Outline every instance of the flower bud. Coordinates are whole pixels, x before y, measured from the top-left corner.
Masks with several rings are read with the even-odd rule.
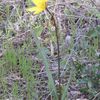
[[[70,46],[71,42],[71,37],[72,39],[70,32],[69,31],[66,33],[65,42],[67,48]]]

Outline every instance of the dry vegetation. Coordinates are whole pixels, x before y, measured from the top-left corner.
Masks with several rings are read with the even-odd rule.
[[[1,0],[0,3],[0,100],[58,100],[59,85],[58,72],[57,52],[57,48],[55,30],[54,21],[51,15],[46,10],[38,15],[34,15],[25,11],[27,7],[32,5],[30,0]],[[60,69],[61,73],[60,80],[61,80],[60,87],[62,95],[62,100],[100,100],[100,1],[98,0],[49,0],[47,4],[48,9],[54,16],[57,23],[58,30],[59,34],[60,58],[60,64],[61,68]],[[67,35],[71,35],[70,42],[66,40]]]

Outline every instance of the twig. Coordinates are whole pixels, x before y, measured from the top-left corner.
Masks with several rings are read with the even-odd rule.
[[[96,100],[96,99],[100,94],[100,92],[98,92],[92,100]]]
[[[60,53],[59,44],[59,40],[58,27],[57,22],[56,22],[54,14],[53,14],[47,9],[46,8],[47,11],[51,16],[54,22],[55,30],[57,43],[57,50],[58,58],[57,56],[58,60],[58,78],[59,84],[59,88],[58,93],[59,91],[58,96],[58,100],[61,100],[61,82],[60,73],[61,75],[60,68]]]

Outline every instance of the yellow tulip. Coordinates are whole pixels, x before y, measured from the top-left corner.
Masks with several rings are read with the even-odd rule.
[[[45,10],[47,5],[46,6],[46,2],[49,0],[32,0],[32,2],[36,5],[33,7],[25,9],[27,10],[25,11],[34,12],[34,14],[38,14]]]

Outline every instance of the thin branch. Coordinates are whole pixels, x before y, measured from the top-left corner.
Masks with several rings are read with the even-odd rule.
[[[92,100],[96,100],[96,99],[100,94],[100,92],[98,92]]]

